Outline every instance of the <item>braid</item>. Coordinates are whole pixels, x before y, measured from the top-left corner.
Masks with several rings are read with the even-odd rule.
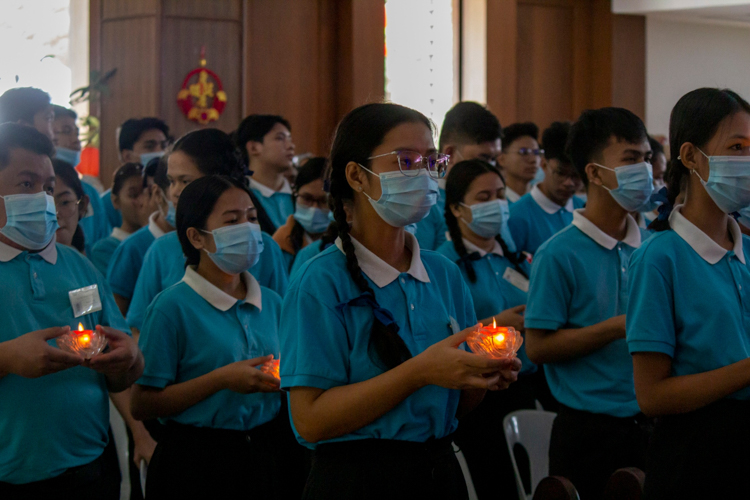
[[[496,235],[496,240],[500,245],[506,258],[513,264],[515,270],[521,274],[528,279],[529,277],[527,273],[523,269],[520,264],[526,261],[521,252],[517,252],[513,253],[509,252],[508,246],[500,235]]]
[[[459,227],[458,221],[451,211],[450,206],[446,204],[444,217],[447,225],[454,249],[462,260],[461,261],[465,268],[470,282],[472,283],[476,283],[477,277],[471,259],[463,259],[468,253],[464,244],[462,234]]]
[[[385,326],[381,321],[374,317],[373,324],[368,345],[368,355],[372,361],[387,370],[395,367],[413,357],[404,341],[398,334],[398,326]],[[349,231],[349,226],[342,199],[334,194],[334,214],[338,235],[341,240],[346,259],[347,269],[351,277],[361,292],[371,294],[376,301],[374,292],[365,278],[359,266]],[[336,192],[334,180],[331,189],[332,194]]]
[[[319,249],[322,251],[332,244],[336,240],[338,233],[337,224],[334,220],[329,226],[324,234],[320,239],[321,244]]]
[[[667,194],[668,202],[668,208],[670,212],[683,187],[687,182],[687,177],[689,173],[688,169],[682,164],[681,160],[674,158],[669,163],[665,176],[665,182],[668,187]],[[663,219],[660,217],[648,225],[648,229],[659,232],[671,229],[668,219]]]
[[[305,231],[301,224],[295,220],[295,222],[293,227],[288,238],[296,254],[303,247],[304,237]]]

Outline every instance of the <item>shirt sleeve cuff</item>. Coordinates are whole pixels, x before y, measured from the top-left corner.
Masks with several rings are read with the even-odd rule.
[[[526,317],[525,320],[525,328],[529,329],[552,330],[556,331],[561,327],[563,323],[559,321],[555,320],[534,319]]]
[[[312,375],[298,374],[300,375],[281,375],[281,388],[285,389],[293,387],[312,387],[327,390],[338,386],[345,385],[347,381],[336,381],[323,377]]]
[[[668,343],[660,341],[640,340],[628,340],[627,342],[629,351],[631,354],[637,352],[656,352],[665,354],[673,358],[675,349],[674,346]]]
[[[163,389],[173,381],[160,377],[142,375],[136,382],[137,386],[138,385],[153,387]]]
[[[113,283],[110,282],[110,288],[113,293],[121,296],[125,298],[130,299],[132,298],[132,290],[128,291],[123,287],[118,286],[117,284]]]

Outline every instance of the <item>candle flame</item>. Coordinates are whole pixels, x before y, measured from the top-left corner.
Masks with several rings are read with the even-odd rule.
[[[80,332],[84,331],[84,327],[83,327],[82,323],[79,322],[78,329],[79,333]]]
[[[497,327],[496,320],[493,316],[493,328],[496,328]]]
[[[90,341],[90,336],[87,334],[81,336],[81,342],[84,344],[88,344]]]
[[[501,333],[495,336],[495,340],[499,342],[501,342],[505,340],[505,336]]]

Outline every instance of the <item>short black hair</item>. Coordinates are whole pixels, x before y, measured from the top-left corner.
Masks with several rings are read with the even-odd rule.
[[[255,114],[247,116],[242,122],[232,136],[236,146],[239,150],[246,165],[249,165],[249,159],[246,148],[247,142],[263,142],[263,138],[268,134],[275,125],[279,123],[285,126],[291,132],[291,126],[288,120],[278,115],[272,115]]]
[[[656,156],[658,154],[665,154],[663,145],[656,139],[652,136],[648,136],[650,146],[652,151],[652,158]]]
[[[169,128],[163,120],[153,117],[146,117],[139,119],[128,119],[121,125],[118,142],[119,142],[119,151],[128,150],[132,150],[135,144],[146,131],[156,129],[162,131],[167,138],[169,138]]]
[[[458,103],[446,113],[439,138],[439,147],[441,152],[445,146],[452,144],[462,145],[467,144],[480,144],[502,138],[503,131],[500,123],[496,116],[484,106],[475,102],[466,101]]]
[[[127,180],[134,177],[142,180],[144,173],[144,167],[138,163],[126,163],[118,168],[114,174],[111,192],[112,195],[118,195]]]
[[[642,120],[629,110],[622,108],[606,107],[595,110],[587,110],[582,113],[576,122],[572,125],[566,147],[566,151],[581,178],[586,186],[588,186],[588,179],[585,171],[586,165],[593,161],[607,146],[613,136],[619,141],[635,144],[647,138],[647,132]]]
[[[539,130],[537,125],[531,122],[524,122],[522,123],[514,123],[507,127],[503,131],[503,147],[504,149],[518,139],[522,137],[531,137],[538,142]]]
[[[77,121],[78,115],[74,110],[57,105],[53,104],[52,106],[55,117],[56,118],[60,117],[65,116],[69,117]]]
[[[50,106],[51,100],[49,94],[40,89],[31,87],[11,88],[0,96],[0,123],[7,122],[16,122],[21,121],[32,124],[34,120],[34,115]]]
[[[545,151],[544,155],[545,159],[550,160],[555,159],[563,163],[572,163],[566,152],[566,145],[572,123],[567,122],[554,122],[542,133],[542,147]]]
[[[0,169],[6,168],[10,160],[10,153],[12,149],[17,148],[23,149],[41,155],[45,155],[51,158],[55,154],[55,149],[52,142],[49,138],[32,127],[12,122],[0,124]]]

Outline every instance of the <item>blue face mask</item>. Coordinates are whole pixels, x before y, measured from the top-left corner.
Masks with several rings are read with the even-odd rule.
[[[416,235],[417,231],[417,224],[411,224],[404,227],[405,231],[413,235]]]
[[[420,170],[418,175],[411,177],[403,175],[400,171],[395,171],[377,174],[360,165],[365,170],[373,175],[377,175],[380,179],[382,195],[378,200],[373,200],[368,194],[364,193],[379,216],[388,224],[394,227],[404,227],[418,222],[426,217],[432,206],[436,204],[438,195],[438,185],[437,180],[431,177],[426,170]]]
[[[67,148],[57,147],[56,150],[56,158],[66,162],[70,164],[74,167],[80,163],[80,158],[81,152],[73,150]]]
[[[332,212],[322,210],[316,207],[307,206],[297,203],[294,215],[294,219],[301,224],[305,231],[310,234],[319,234],[325,232],[330,223],[329,216]]]
[[[471,205],[461,204],[471,210],[472,217],[472,221],[468,222],[462,218],[462,220],[474,233],[483,238],[493,238],[499,234],[503,226],[506,225],[509,217],[509,206],[507,200],[498,199]]]
[[[156,152],[144,153],[140,155],[140,164],[144,166],[145,167],[152,159],[157,158],[161,158],[166,153],[163,151],[158,151]]]
[[[530,182],[530,186],[533,186],[542,182],[545,178],[545,172],[543,168],[538,166],[534,179]]]
[[[697,176],[711,198],[724,213],[730,214],[750,207],[750,156],[708,156],[699,149],[702,154],[708,158],[709,164],[709,179],[705,182],[694,169],[690,171]]]
[[[166,214],[160,210],[160,211],[164,217],[165,221],[169,224],[174,228],[176,228],[176,208],[173,202],[162,195],[164,200],[168,206]]]
[[[607,170],[615,172],[618,184],[618,188],[610,189],[603,186],[607,190],[608,190],[617,203],[624,209],[629,212],[634,212],[639,210],[648,203],[653,192],[653,179],[652,166],[647,162],[642,162],[636,164],[624,166],[613,169],[598,164],[594,164]]]
[[[264,248],[264,244],[261,233],[260,226],[249,222],[222,227],[210,232],[202,231],[213,235],[216,251],[215,253],[206,252],[211,259],[220,269],[228,274],[239,274],[250,269],[258,262],[260,254]]]
[[[57,220],[55,203],[53,197],[44,192],[32,194],[21,194],[0,196],[4,200],[7,220],[5,226],[0,228],[0,232],[10,240],[29,250],[40,250],[45,248],[51,241],[59,227]]]

